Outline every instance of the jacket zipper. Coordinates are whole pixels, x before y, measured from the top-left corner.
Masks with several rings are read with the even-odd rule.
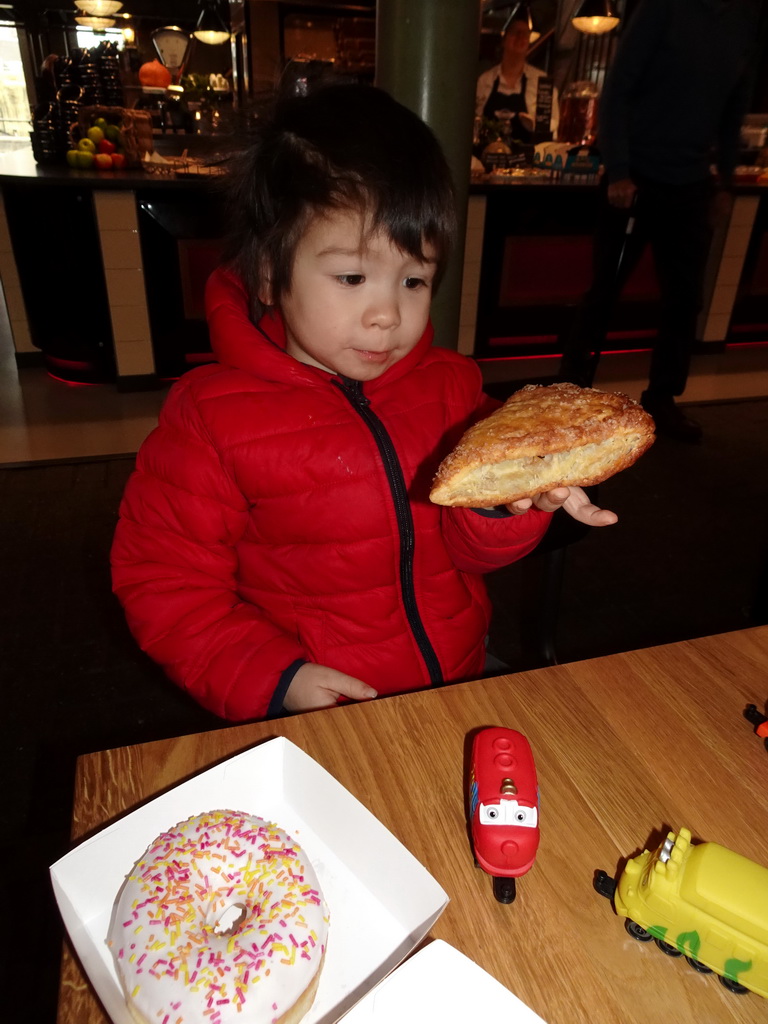
[[[400,580],[402,597],[407,619],[429,673],[432,685],[440,685],[444,681],[438,658],[425,629],[417,604],[414,586],[414,551],[415,533],[412,515],[402,470],[394,445],[383,423],[370,408],[370,400],[363,394],[362,382],[344,377],[331,380],[346,397],[372,433],[381,455],[394,504],[400,539]]]

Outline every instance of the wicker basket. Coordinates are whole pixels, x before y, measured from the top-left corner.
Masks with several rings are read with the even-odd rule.
[[[153,152],[153,128],[150,112],[119,107],[89,106],[79,110],[78,122],[72,126],[73,143],[77,143],[85,134],[97,118],[104,118],[108,123],[117,125],[121,131],[123,142],[123,148],[126,159],[126,167],[138,168],[142,166],[142,155],[147,152]]]

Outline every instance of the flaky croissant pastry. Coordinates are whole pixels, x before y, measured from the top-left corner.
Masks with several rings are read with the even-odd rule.
[[[533,496],[559,486],[591,486],[632,465],[654,442],[654,422],[641,406],[624,395],[561,383],[547,386],[527,385],[510,397],[504,405],[487,418],[473,425],[439,466],[429,498],[439,505],[486,508]]]

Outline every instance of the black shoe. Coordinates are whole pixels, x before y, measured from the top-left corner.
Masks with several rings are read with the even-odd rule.
[[[657,434],[673,438],[688,443],[700,443],[703,433],[701,426],[694,420],[686,416],[676,404],[671,396],[657,396],[645,391],[641,396],[641,406],[654,418]]]

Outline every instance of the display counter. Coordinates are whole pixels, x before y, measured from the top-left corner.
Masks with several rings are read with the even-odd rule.
[[[202,300],[206,278],[221,257],[224,209],[220,177],[183,173],[149,173],[143,170],[95,172],[36,165],[27,150],[0,156],[0,272],[18,363],[43,359],[50,372],[69,380],[115,382],[121,390],[151,387],[211,358]],[[545,355],[559,352],[575,306],[590,284],[592,230],[600,197],[596,185],[522,182],[499,184],[484,181],[470,186],[459,343],[460,351],[479,358],[512,355]],[[766,338],[768,327],[768,209],[761,186],[741,185],[729,221],[717,225],[706,281],[705,306],[698,324],[702,345]],[[619,349],[648,347],[654,337],[658,298],[651,256],[647,252],[627,283],[610,323],[609,343]]]
[[[474,183],[470,189],[470,230],[467,240],[465,286],[462,321],[475,324],[470,351],[477,357],[548,354],[562,351],[563,336],[569,329],[574,309],[592,281],[592,232],[601,198],[597,185],[490,184]],[[738,183],[731,216],[716,224],[705,281],[704,304],[699,320],[697,336],[702,345],[765,337],[768,313],[768,250],[766,186]],[[659,296],[651,252],[648,247],[624,288],[610,318],[608,344],[617,349],[648,347],[655,335]]]
[[[49,372],[68,381],[91,382],[115,381],[121,389],[145,388],[181,374],[193,364],[211,358],[202,302],[205,280],[220,258],[224,212],[219,176],[196,173],[171,173],[166,165],[153,174],[141,169],[103,172],[79,171],[60,166],[37,166],[28,152],[16,152],[0,158],[0,186],[3,202],[0,212],[0,269],[9,320],[19,363],[43,360]]]

